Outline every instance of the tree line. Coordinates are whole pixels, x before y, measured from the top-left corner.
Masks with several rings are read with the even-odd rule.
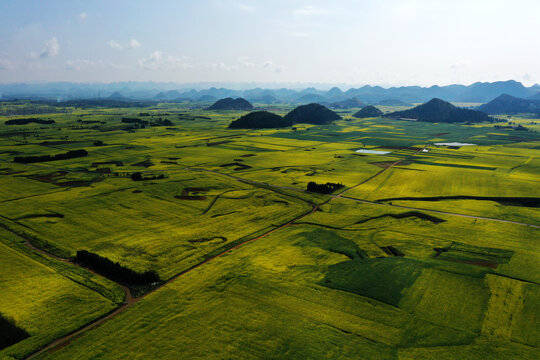
[[[334,183],[328,182],[325,184],[318,184],[312,181],[307,184],[307,191],[320,193],[325,194],[329,194],[339,189],[344,187],[345,186],[341,183]]]
[[[24,125],[32,123],[41,124],[53,124],[56,122],[53,120],[45,120],[37,118],[23,118],[21,119],[14,119],[8,120],[4,123],[7,125]]]
[[[18,327],[13,319],[5,316],[0,313],[0,350],[4,348],[12,345],[30,336],[26,331]]]
[[[85,250],[79,250],[76,255],[75,262],[85,267],[89,268],[102,275],[112,280],[125,285],[145,285],[160,281],[158,274],[153,270],[140,273],[133,270],[99,255]]]
[[[82,148],[78,150],[74,150],[66,152],[68,153],[64,153],[53,155],[29,156],[19,156],[14,158],[14,162],[21,163],[31,163],[52,161],[63,160],[74,158],[87,156],[88,152]]]
[[[131,178],[134,181],[144,181],[151,180],[164,179],[165,177],[165,175],[163,174],[151,176],[148,176],[144,177],[141,172],[134,172],[136,173],[132,173]]]

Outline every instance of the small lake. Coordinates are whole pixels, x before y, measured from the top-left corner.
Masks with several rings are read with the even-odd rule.
[[[440,146],[474,146],[478,144],[475,144],[469,143],[451,142],[443,143],[436,143],[433,145]]]
[[[358,153],[375,154],[377,154],[382,155],[391,153],[391,151],[381,151],[375,150],[361,149],[354,152]]]

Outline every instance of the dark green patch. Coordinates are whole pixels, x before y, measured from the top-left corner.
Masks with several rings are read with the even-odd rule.
[[[16,325],[13,319],[5,317],[0,313],[0,350],[4,348],[8,347],[16,343],[29,337],[28,333]]]
[[[537,207],[540,207],[540,198],[534,197],[498,197],[476,196],[472,196],[459,195],[455,196],[448,196],[426,197],[405,197],[387,198],[375,200],[378,202],[395,201],[432,201],[455,200],[467,200],[490,201],[498,202],[499,204],[509,206]]]
[[[340,236],[335,231],[331,231],[319,228],[303,232],[297,235],[302,239],[294,244],[297,246],[306,247],[317,247],[325,250],[344,255],[352,259],[359,259],[366,258],[367,254],[356,245],[353,241]]]
[[[401,257],[385,257],[387,258],[363,259],[357,259],[336,264],[329,267],[326,275],[320,284],[330,288],[346,291],[368,297],[394,306],[398,305],[401,298],[403,290],[411,286],[422,272],[423,266],[419,261]]]
[[[381,218],[390,217],[396,219],[416,218],[428,221],[437,224],[446,221],[442,219],[423,213],[416,211],[411,211],[398,214],[384,214],[379,216],[373,217],[356,222],[356,224],[361,224],[373,220]]]

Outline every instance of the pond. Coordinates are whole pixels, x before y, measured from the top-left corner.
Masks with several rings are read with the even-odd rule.
[[[445,142],[443,143],[436,143],[433,145],[440,146],[474,146],[478,144],[475,144],[469,143],[451,142]]]
[[[361,149],[354,152],[358,153],[375,154],[377,154],[382,155],[391,153],[391,151],[381,151],[375,150]]]

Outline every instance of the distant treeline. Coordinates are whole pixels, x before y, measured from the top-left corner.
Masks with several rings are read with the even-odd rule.
[[[329,194],[339,189],[344,187],[344,185],[340,183],[334,183],[328,182],[325,184],[318,184],[312,181],[307,184],[307,190],[311,192],[315,192],[325,194]]]
[[[64,160],[74,158],[87,156],[88,152],[83,149],[75,150],[60,154],[52,155],[30,156],[20,156],[14,158],[14,162],[21,163],[29,163],[44,162],[51,161]]]
[[[25,118],[23,119],[16,119],[8,120],[4,123],[7,125],[25,125],[30,123],[45,124],[53,124],[56,122],[53,120],[45,120],[37,118]]]
[[[124,117],[121,119],[122,123],[135,123],[148,125],[150,123],[146,120],[142,120],[138,118],[132,118]]]
[[[164,179],[165,177],[165,175],[163,174],[151,176],[144,177],[141,172],[136,172],[131,175],[131,179],[134,181],[144,181],[151,180]]]
[[[119,264],[97,254],[84,250],[77,251],[75,260],[78,264],[91,269],[100,274],[112,280],[125,285],[145,285],[160,281],[158,274],[154,271],[147,271],[140,273]]]
[[[3,316],[0,312],[0,350],[7,347],[12,345],[30,336],[29,334],[21,328],[17,327],[14,320],[10,318]]]
[[[140,125],[142,127],[149,126],[172,126],[173,124],[170,120],[166,119],[162,119],[161,117],[157,119],[152,119],[152,121],[150,122],[146,120],[142,120],[138,118],[133,118],[123,117],[121,121],[124,123],[132,123]]]
[[[151,101],[127,101],[108,99],[76,99],[74,100],[69,100],[60,102],[56,102],[52,101],[47,103],[53,106],[64,107],[96,107],[117,108],[140,107],[147,107],[155,104],[157,102]]]

